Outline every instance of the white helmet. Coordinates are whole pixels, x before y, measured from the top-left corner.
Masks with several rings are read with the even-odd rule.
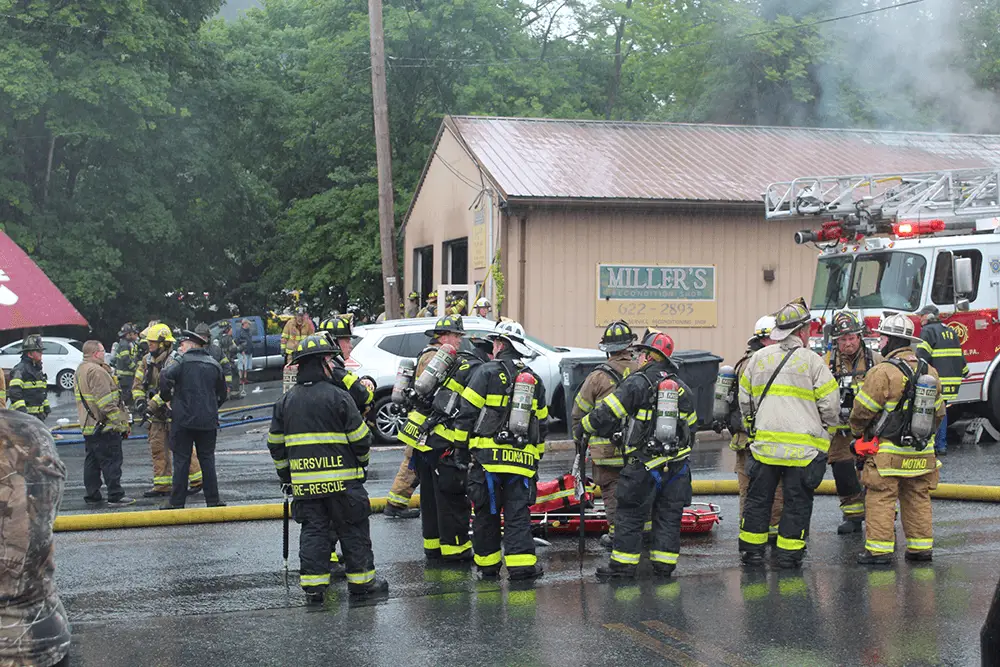
[[[769,336],[776,325],[776,318],[772,315],[766,315],[759,318],[755,324],[753,338],[757,339],[761,339]]]
[[[919,342],[922,340],[913,335],[915,328],[912,320],[907,316],[897,313],[883,315],[878,326],[874,332],[879,334]]]
[[[474,308],[478,309],[479,308],[491,308],[491,303],[487,298],[483,297],[475,301]]]
[[[519,343],[523,344],[525,340],[525,332],[523,326],[515,321],[500,321],[495,328],[495,332],[487,337],[491,340],[495,340],[499,337],[515,343]]]

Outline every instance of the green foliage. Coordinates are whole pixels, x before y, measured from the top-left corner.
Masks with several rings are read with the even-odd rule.
[[[289,290],[300,289],[314,312],[358,308],[362,316],[382,311],[367,0],[266,0],[235,21],[214,18],[222,0],[0,0],[0,224],[47,272],[105,337],[126,320],[146,317],[215,319],[207,303],[251,313],[286,305]],[[858,3],[794,0],[385,0],[384,17],[396,216],[400,223],[444,114],[475,114],[762,124],[997,131],[997,105],[993,93],[1000,81],[1000,0],[930,0],[923,5],[843,18],[858,11]],[[196,302],[163,296],[178,290],[211,296]],[[886,7],[874,0],[864,8]]]

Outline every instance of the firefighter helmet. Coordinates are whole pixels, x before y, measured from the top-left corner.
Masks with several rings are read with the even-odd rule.
[[[630,346],[637,340],[637,336],[632,331],[629,324],[623,320],[618,320],[608,325],[604,331],[599,345],[599,349],[608,353],[618,352],[626,349]]]
[[[414,301],[418,301],[420,298],[420,294],[416,291],[411,291],[408,296],[408,300]]]
[[[672,355],[674,348],[674,343],[671,337],[667,334],[660,331],[648,329],[642,341],[634,346],[639,350],[656,352],[667,358]]]
[[[798,299],[782,307],[775,315],[776,326],[769,337],[776,342],[784,340],[811,320],[811,316],[804,300]]]
[[[428,294],[427,299],[428,301],[435,300],[436,300],[438,296],[438,292],[435,290],[433,290]]]
[[[350,338],[353,334],[350,320],[344,317],[339,317],[335,318],[331,318],[321,321],[319,329],[325,332],[334,339],[343,338]]]
[[[316,335],[311,335],[303,339],[292,353],[291,364],[299,364],[305,359],[319,355],[337,355],[338,348],[329,341],[326,336]]]
[[[465,335],[464,323],[461,316],[448,314],[442,317],[437,320],[433,328],[425,331],[425,335],[429,337],[435,337],[440,334],[453,333],[460,335]]]
[[[851,334],[861,335],[865,329],[864,325],[855,313],[846,310],[837,312],[834,316],[832,322],[832,337],[835,338]]]
[[[487,337],[491,340],[504,339],[516,343],[524,344],[525,340],[525,332],[523,326],[519,323],[515,321],[502,321],[496,324],[494,332]]]
[[[486,297],[480,297],[475,303],[473,307],[477,309],[482,308],[487,308],[487,309],[491,308],[491,303]]]
[[[157,323],[147,328],[142,335],[145,342],[169,343],[174,343],[175,339],[169,326],[161,323]]]
[[[179,339],[181,341],[189,340],[201,345],[209,345],[210,332],[207,325],[203,324],[199,324],[193,331],[189,330],[185,330],[181,331]]]
[[[41,337],[39,334],[29,334],[24,340],[21,348],[21,352],[35,352],[33,351],[42,352],[43,350],[43,345]]]
[[[138,334],[139,332],[133,323],[127,321],[122,327],[118,334],[119,338],[124,337],[130,334]]]
[[[759,318],[755,324],[754,329],[753,339],[762,339],[770,336],[776,324],[776,318],[772,315],[766,315]]]
[[[920,342],[920,338],[914,336],[915,327],[913,321],[907,316],[897,313],[891,313],[883,316],[875,332],[879,334],[891,337],[899,338],[911,341]]]

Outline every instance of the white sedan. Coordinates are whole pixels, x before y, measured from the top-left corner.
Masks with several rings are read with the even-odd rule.
[[[43,347],[43,370],[47,377],[48,384],[62,390],[73,391],[76,370],[83,360],[82,347],[82,342],[74,339],[55,337],[42,337]],[[18,341],[0,348],[0,367],[9,378],[11,369],[21,360],[21,348],[24,341]]]

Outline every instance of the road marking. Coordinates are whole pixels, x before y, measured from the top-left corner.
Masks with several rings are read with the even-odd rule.
[[[699,650],[712,659],[722,662],[732,667],[755,667],[753,663],[746,662],[738,656],[730,653],[720,648],[702,641],[698,641],[694,636],[659,621],[643,621],[643,625]]]
[[[673,663],[682,667],[709,667],[704,663],[700,662],[681,651],[665,644],[646,633],[630,626],[619,623],[603,625],[606,629],[621,633],[636,643],[655,652]]]

